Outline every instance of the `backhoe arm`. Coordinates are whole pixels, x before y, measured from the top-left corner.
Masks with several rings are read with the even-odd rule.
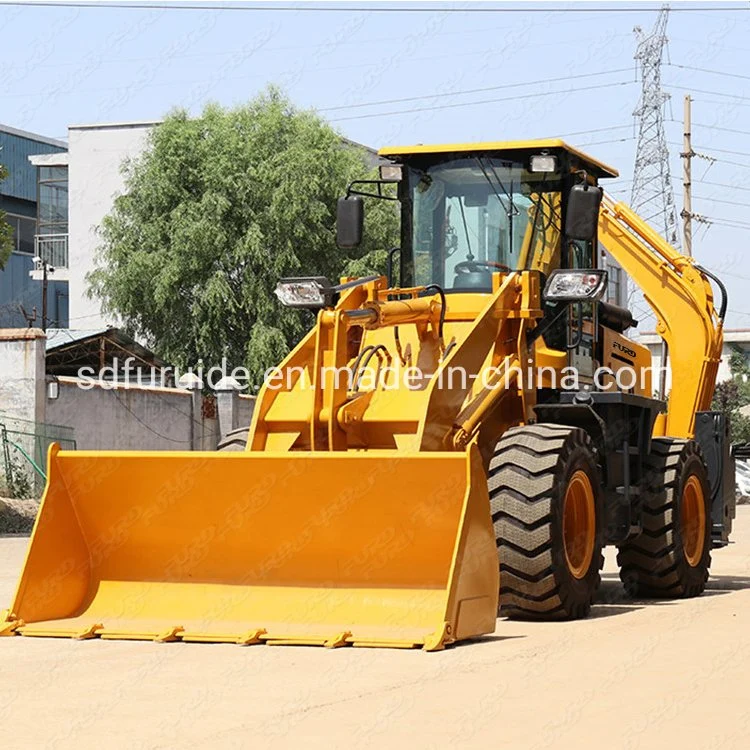
[[[712,289],[706,274],[693,260],[679,253],[622,202],[616,203],[605,195],[601,206],[599,222],[599,240],[641,290],[656,317],[656,331],[666,343],[671,365],[672,379],[666,417],[657,421],[653,434],[677,437],[694,437],[695,412],[710,409],[723,342],[723,315],[718,314],[714,306]]]

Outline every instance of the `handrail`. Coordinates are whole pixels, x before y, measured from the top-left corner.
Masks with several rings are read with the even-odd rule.
[[[32,457],[28,455],[24,448],[18,444],[8,439],[7,442],[21,453],[32,466],[42,479],[46,481],[46,474],[37,464]]]

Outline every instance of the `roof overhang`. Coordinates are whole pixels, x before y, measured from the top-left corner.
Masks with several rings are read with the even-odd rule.
[[[49,167],[68,166],[69,162],[69,155],[67,151],[63,152],[35,155],[30,155],[28,158],[29,162],[34,166],[41,167]]]
[[[477,153],[500,152],[504,153],[515,152],[521,153],[538,150],[561,150],[575,156],[598,177],[618,177],[619,173],[616,169],[590,156],[560,139],[541,139],[537,140],[490,142],[428,145],[420,144],[409,146],[384,147],[378,152],[380,156],[397,160],[401,157],[422,156],[452,153]]]

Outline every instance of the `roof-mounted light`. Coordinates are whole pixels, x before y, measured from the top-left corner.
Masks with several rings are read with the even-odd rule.
[[[384,165],[380,165],[379,170],[380,179],[389,182],[400,182],[402,179],[403,170],[401,165],[385,164]]]
[[[529,167],[529,171],[533,173],[553,173],[557,171],[557,167],[558,161],[555,155],[544,153],[532,155],[530,158]]]

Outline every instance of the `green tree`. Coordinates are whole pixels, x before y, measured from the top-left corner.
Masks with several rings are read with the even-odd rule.
[[[118,316],[131,333],[144,336],[162,356],[181,367],[219,362],[224,355],[231,366],[247,365],[255,381],[291,349],[315,320],[311,314],[283,307],[272,292],[280,276],[321,275],[331,279],[383,270],[388,248],[397,242],[398,213],[392,201],[368,200],[364,243],[356,252],[338,250],[335,241],[335,206],[350,180],[373,177],[364,151],[347,143],[314,112],[297,110],[276,89],[270,89],[246,105],[228,111],[212,104],[197,119],[177,110],[151,133],[149,146],[141,156],[123,164],[126,189],[102,224],[98,267],[89,275],[90,293],[100,297],[106,310]]]
[[[750,404],[750,368],[747,363],[744,352],[736,350],[731,353],[729,363],[731,375],[730,379],[717,384],[713,399],[712,408],[728,415],[730,420],[731,443],[743,443],[750,442],[750,418],[742,414],[740,410],[743,406]]]
[[[13,248],[13,232],[12,228],[5,220],[5,212],[0,209],[0,271],[4,268],[11,253]],[[0,164],[0,183],[8,177],[8,170],[4,165]]]

